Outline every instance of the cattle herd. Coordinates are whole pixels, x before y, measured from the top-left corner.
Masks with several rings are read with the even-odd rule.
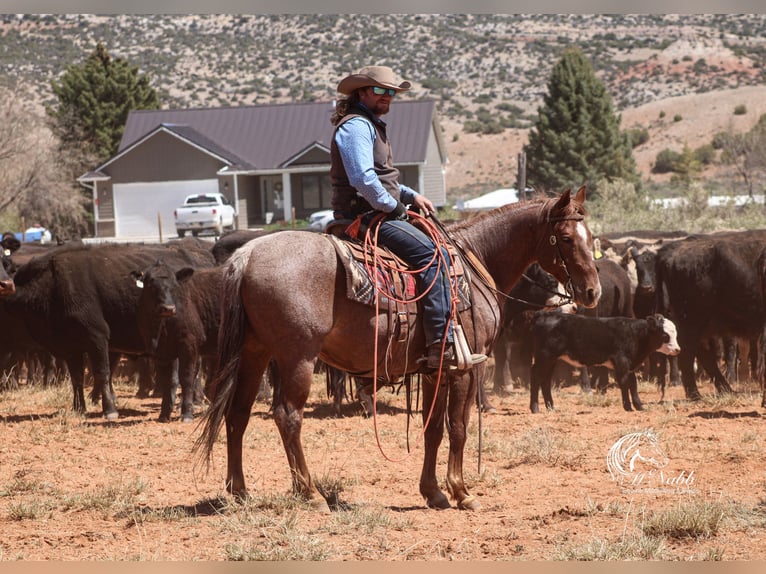
[[[494,393],[507,393],[515,383],[529,385],[531,412],[538,412],[538,393],[541,389],[547,409],[553,408],[551,385],[576,373],[584,390],[606,391],[611,374],[626,410],[643,408],[637,391],[636,372],[656,380],[662,394],[666,384],[682,384],[688,400],[701,399],[698,377],[703,372],[712,380],[716,393],[731,393],[733,379],[742,376],[764,381],[763,339],[766,322],[766,230],[702,234],[639,232],[601,235],[596,242],[597,265],[603,293],[597,308],[580,311],[567,304],[562,286],[534,263],[506,299],[501,329],[494,347]],[[103,416],[110,420],[119,417],[112,381],[116,368],[128,358],[142,360],[145,366],[137,393],[145,395],[153,389],[162,399],[159,420],[172,421],[179,386],[178,414],[181,421],[193,421],[195,404],[204,399],[200,381],[217,360],[222,278],[228,257],[241,245],[265,233],[261,231],[234,231],[212,242],[191,238],[161,244],[86,244],[78,241],[52,246],[21,244],[10,234],[3,235],[3,265],[0,269],[0,312],[3,322],[0,391],[15,387],[22,376],[38,384],[54,384],[68,373],[72,386],[74,411],[86,412],[84,388],[91,383],[90,400],[100,403]],[[484,410],[493,409],[483,387],[478,402]],[[760,404],[766,408],[766,388]]]

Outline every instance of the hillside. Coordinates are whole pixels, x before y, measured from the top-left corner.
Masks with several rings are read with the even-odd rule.
[[[766,85],[754,86],[667,98],[621,111],[623,129],[640,126],[649,130],[649,140],[633,150],[639,172],[646,181],[668,181],[670,174],[657,175],[650,173],[658,152],[667,148],[681,152],[685,144],[693,149],[710,142],[715,133],[731,130],[741,132],[749,130],[766,111]],[[527,141],[528,129],[507,129],[503,134],[487,135],[461,133],[463,127],[458,122],[446,121],[444,125],[450,160],[446,170],[450,188],[460,197],[467,198],[477,195],[473,190],[484,191],[498,187],[515,187],[517,174],[517,155]],[[709,177],[722,175],[721,166],[710,166],[704,174]],[[745,104],[748,113],[735,116],[734,107]],[[681,116],[681,121],[674,121],[674,116]],[[457,141],[451,140],[458,133]]]
[[[368,62],[391,64],[415,86],[407,97],[436,99],[450,156],[448,187],[454,197],[515,183],[516,159],[547,88],[549,70],[566,47],[577,46],[583,50],[611,94],[624,128],[638,126],[648,129],[651,139],[634,152],[643,176],[649,179],[651,163],[660,149],[707,144],[714,133],[730,126],[744,129],[757,120],[766,84],[766,14],[641,15],[507,14],[351,15],[14,15],[0,15],[0,85],[16,90],[26,86],[39,105],[54,103],[50,85],[71,63],[79,63],[101,41],[113,57],[123,57],[149,75],[166,108],[234,106],[279,102],[333,99],[338,78]],[[733,110],[738,103],[747,105],[747,115],[733,116]]]

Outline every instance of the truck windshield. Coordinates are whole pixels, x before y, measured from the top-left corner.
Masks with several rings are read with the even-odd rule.
[[[204,195],[197,195],[199,196],[189,198],[187,201],[187,204],[208,203],[215,202],[214,198]]]

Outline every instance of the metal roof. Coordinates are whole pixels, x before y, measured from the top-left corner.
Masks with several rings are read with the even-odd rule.
[[[237,107],[130,111],[117,156],[162,125],[184,135],[217,155],[236,159],[237,167],[253,170],[265,170],[278,169],[313,144],[329,148],[333,130],[330,120],[333,110],[333,102],[313,102]],[[435,104],[434,100],[404,100],[395,102],[384,117],[393,146],[394,160],[397,164],[420,163],[425,162],[428,140],[434,120]],[[446,159],[445,150],[441,149],[442,158]]]

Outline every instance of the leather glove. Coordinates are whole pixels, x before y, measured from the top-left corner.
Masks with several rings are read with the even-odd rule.
[[[408,218],[407,210],[404,204],[398,201],[396,208],[389,213],[389,218],[395,220],[404,221],[408,221],[409,217]]]

